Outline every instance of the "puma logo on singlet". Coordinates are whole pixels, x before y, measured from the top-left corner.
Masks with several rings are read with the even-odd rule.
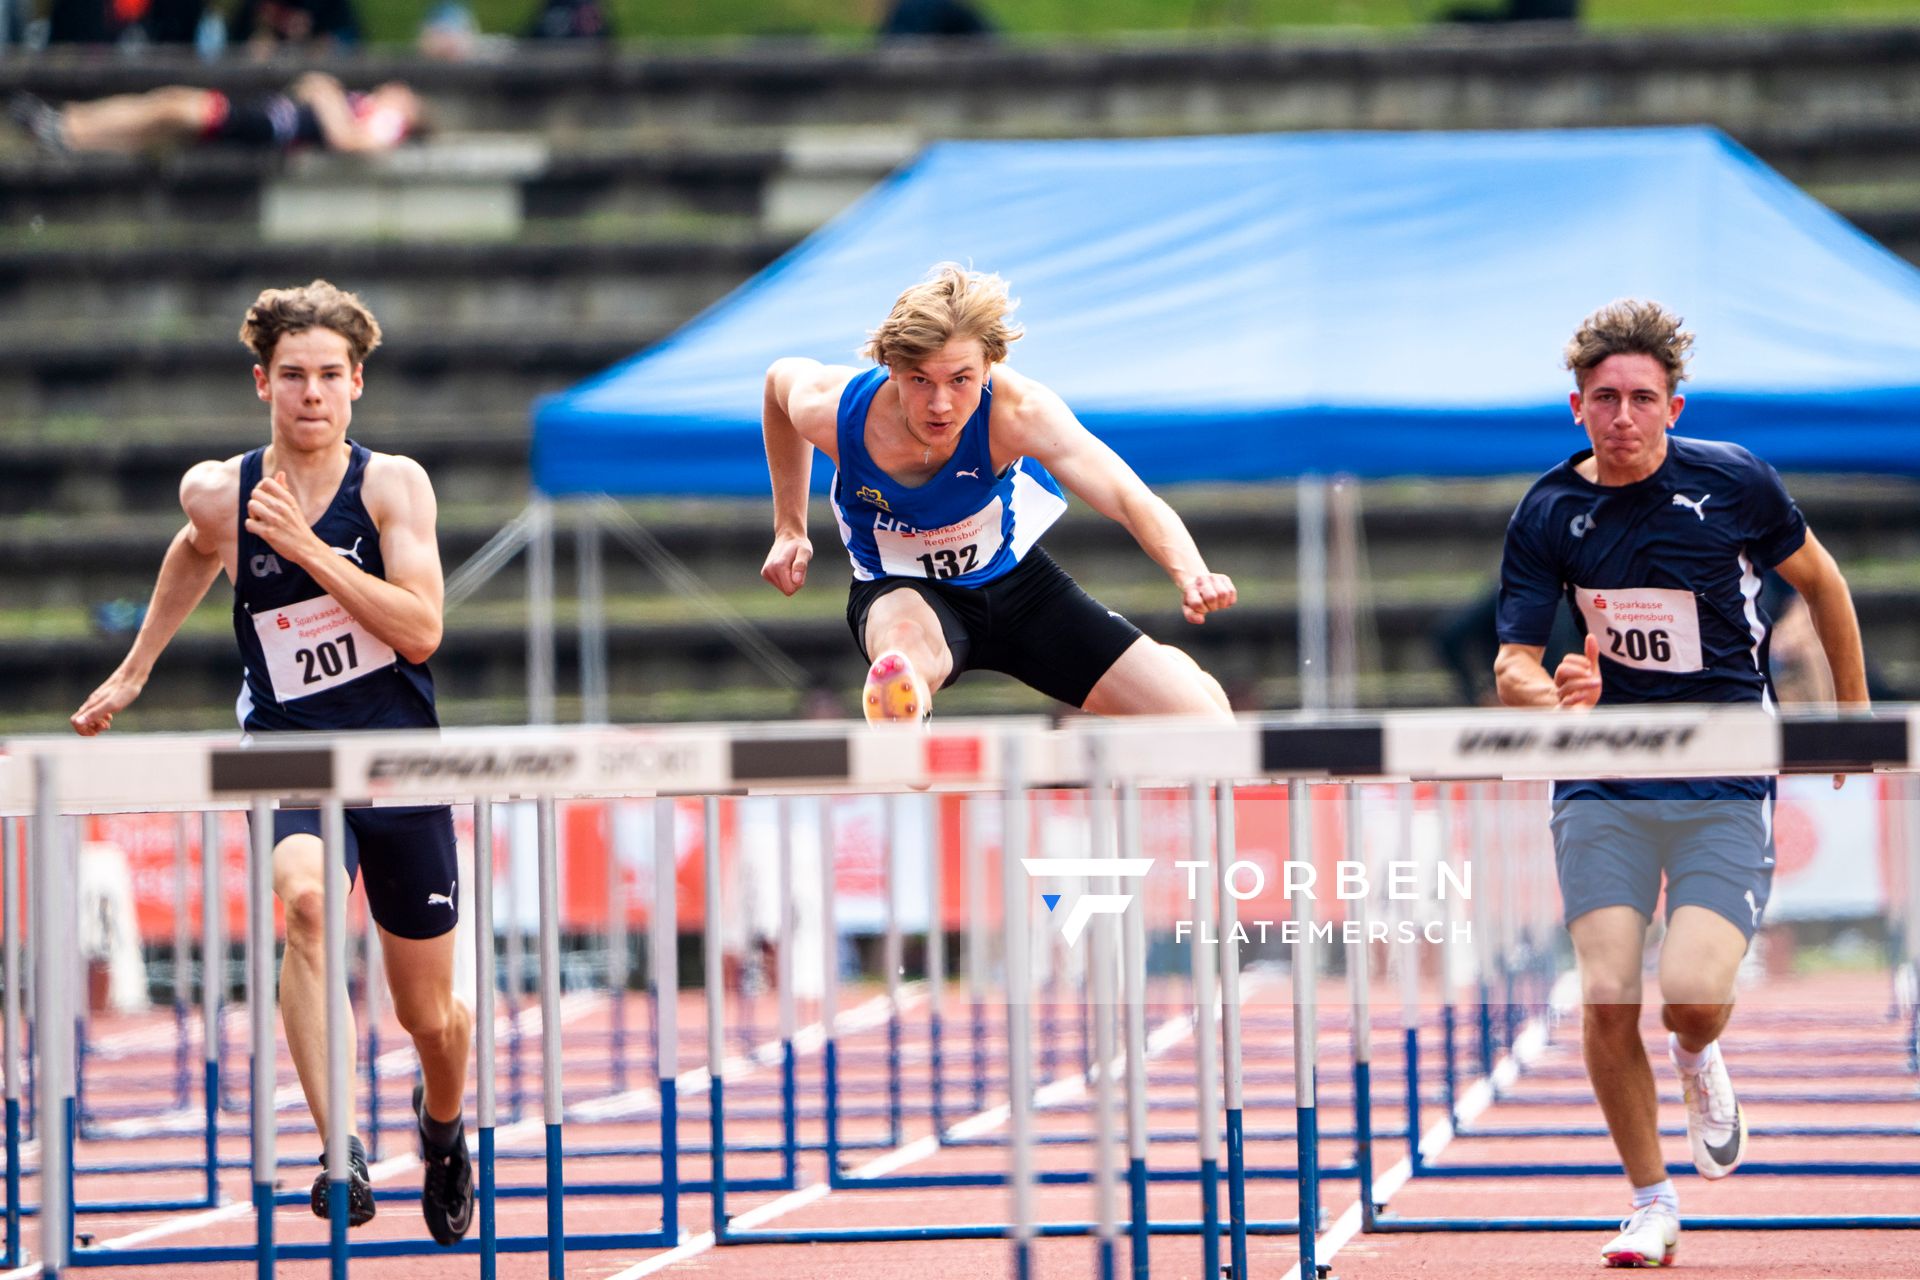
[[[1675,493],[1672,498],[1672,505],[1682,506],[1692,510],[1702,522],[1705,518],[1703,509],[1705,502],[1709,500],[1712,495],[1706,494],[1696,501],[1688,498],[1684,494]]]
[[[979,468],[961,470],[956,472],[956,478],[979,478]]]
[[[357,536],[351,549],[331,548],[336,554],[344,558],[352,560],[356,565],[364,568],[364,564],[359,553],[363,536]]]

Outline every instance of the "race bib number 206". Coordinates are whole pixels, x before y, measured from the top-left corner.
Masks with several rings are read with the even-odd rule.
[[[282,704],[336,687],[395,663],[395,651],[364,628],[332,597],[324,595],[292,606],[257,613],[252,620],[260,640],[275,698]]]
[[[1682,589],[1634,588],[1600,590],[1575,587],[1575,596],[1589,632],[1598,639],[1601,654],[1617,663],[1637,669],[1675,673],[1698,672],[1703,666],[1697,602],[1693,592]]]

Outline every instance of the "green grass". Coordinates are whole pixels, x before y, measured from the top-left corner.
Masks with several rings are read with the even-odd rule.
[[[1111,36],[1139,32],[1225,33],[1295,27],[1403,29],[1421,26],[1452,7],[1496,7],[1497,0],[1100,0],[978,0],[1002,30],[1018,36]],[[785,35],[860,36],[871,29],[884,0],[610,0],[616,31],[630,39],[695,38]],[[1816,23],[1920,20],[1920,0],[1585,0],[1582,11],[1589,26],[1694,26],[1751,23]],[[410,41],[432,0],[390,0],[362,8],[370,38]],[[519,33],[537,7],[533,0],[469,0],[486,32]]]

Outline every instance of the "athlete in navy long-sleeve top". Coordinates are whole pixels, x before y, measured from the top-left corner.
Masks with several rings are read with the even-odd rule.
[[[1591,444],[1535,482],[1510,521],[1501,572],[1496,679],[1505,704],[1581,711],[1594,705],[1676,702],[1774,705],[1767,664],[1770,621],[1757,603],[1761,574],[1773,567],[1805,598],[1832,672],[1838,703],[1864,708],[1867,700],[1860,636],[1847,584],[1770,466],[1737,445],[1669,435],[1686,402],[1676,391],[1694,337],[1660,304],[1622,300],[1588,317],[1565,350],[1577,383],[1569,405]],[[1678,1204],[1660,1152],[1655,1081],[1639,1033],[1643,945],[1665,879],[1667,927],[1658,974],[1671,1054],[1681,1075],[1694,1163],[1703,1177],[1724,1178],[1741,1160],[1747,1128],[1717,1043],[1732,1011],[1735,973],[1763,916],[1773,873],[1771,777],[1557,782],[1552,827],[1564,908],[1583,983],[1585,1054],[1589,1077],[1634,1190],[1634,1210],[1602,1254],[1616,1267],[1670,1262],[1679,1236]],[[1586,635],[1583,653],[1567,655],[1550,675],[1541,661],[1557,602],[1566,598]]]

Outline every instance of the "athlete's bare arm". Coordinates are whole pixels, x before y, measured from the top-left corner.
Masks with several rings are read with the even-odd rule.
[[[790,597],[804,585],[813,550],[807,534],[807,505],[813,453],[817,448],[837,464],[837,411],[840,394],[857,371],[845,366],[829,366],[808,358],[790,357],[776,361],[767,372],[763,397],[763,435],[773,493],[775,540],[761,570],[761,577]]]
[[[363,483],[363,500],[378,529],[386,578],[371,576],[316,536],[282,475],[261,478],[249,501],[247,528],[268,542],[280,556],[300,566],[364,628],[410,662],[425,662],[438,647],[442,636],[444,587],[435,531],[437,505],[431,484],[421,465],[409,458],[375,453],[368,464]]]
[[[1169,505],[1150,490],[1126,462],[1082,425],[1056,393],[1002,365],[994,369],[994,395],[991,422],[994,467],[999,471],[1019,456],[1031,457],[1046,467],[1064,486],[1102,514],[1122,525],[1180,589],[1184,616],[1192,624],[1235,603],[1237,593],[1229,576],[1210,571],[1185,525]]]
[[[1501,644],[1493,667],[1497,690],[1503,705],[1514,707],[1535,707],[1583,710],[1596,704],[1602,689],[1597,638],[1588,634],[1581,654],[1566,654],[1550,676],[1544,668],[1544,646]]]
[[[74,730],[84,736],[93,736],[110,728],[112,717],[139,697],[160,654],[203,598],[224,567],[232,577],[237,544],[234,528],[238,494],[238,458],[199,463],[183,476],[179,497],[188,522],[176,533],[164,557],[147,611],[129,652],[110,677],[90,695],[69,720]]]
[[[1813,626],[1821,642],[1833,679],[1836,702],[1844,706],[1867,707],[1869,700],[1866,682],[1862,642],[1850,590],[1834,558],[1809,530],[1801,548],[1777,567],[1781,575],[1806,601]]]

